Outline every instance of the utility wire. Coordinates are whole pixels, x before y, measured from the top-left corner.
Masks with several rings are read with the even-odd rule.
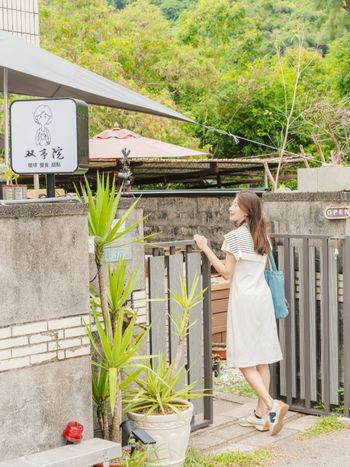
[[[202,124],[197,124],[210,131],[211,131],[233,138],[235,142],[235,144],[239,144],[239,140],[247,141],[248,142],[274,150],[275,151],[280,151],[280,149],[276,147],[244,137],[238,136],[229,132]],[[284,153],[295,156],[299,156],[299,154],[285,150]],[[247,158],[251,157],[253,158],[257,156],[246,156]]]

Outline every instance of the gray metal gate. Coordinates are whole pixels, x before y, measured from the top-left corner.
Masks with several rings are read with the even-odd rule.
[[[286,297],[291,306],[288,319],[278,321],[279,335],[285,360],[273,366],[272,377],[272,390],[275,397],[284,398],[293,410],[311,414],[327,414],[335,410],[339,411],[346,416],[350,416],[350,237],[336,238],[319,235],[294,235],[272,234],[279,269],[285,272]]]
[[[151,326],[150,335],[150,352],[155,355],[164,353],[170,362],[174,356],[177,343],[177,339],[173,332],[173,324],[169,317],[178,313],[177,305],[169,299],[168,289],[179,292],[181,279],[185,276],[188,288],[197,274],[201,279],[198,284],[198,291],[202,288],[207,288],[203,302],[195,307],[191,312],[190,320],[192,325],[188,336],[187,349],[184,365],[189,371],[188,376],[188,383],[196,382],[196,388],[208,394],[212,393],[211,327],[210,267],[206,256],[193,251],[194,241],[177,241],[156,243],[157,248],[153,248],[151,254],[148,258],[148,290],[149,298],[166,298],[166,301],[154,301],[149,303],[149,318]],[[207,426],[213,422],[213,405],[211,395],[192,401],[194,405],[194,414],[192,430]]]

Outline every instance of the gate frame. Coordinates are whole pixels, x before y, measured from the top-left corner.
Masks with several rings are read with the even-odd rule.
[[[203,319],[203,373],[204,379],[203,383],[205,396],[198,400],[203,400],[203,420],[199,423],[194,423],[193,417],[191,429],[192,432],[210,425],[213,423],[213,386],[212,363],[212,339],[211,294],[211,266],[209,261],[205,254],[199,252],[201,259],[201,267],[202,287],[207,289],[203,295],[202,317]],[[157,256],[164,256],[165,249],[169,250],[169,255],[176,255],[176,248],[181,248],[181,252],[185,257],[184,262],[186,266],[186,280],[188,271],[188,264],[186,260],[187,255],[193,253],[193,247],[197,244],[192,240],[182,240],[184,241],[162,242],[152,243],[152,254],[148,260],[149,271],[148,278],[148,291],[149,297],[151,300],[152,280],[150,269],[150,258]],[[152,323],[152,313],[157,305],[156,302],[149,301],[149,322]],[[155,344],[152,332],[152,325],[150,331],[150,352],[152,355],[152,348]],[[171,357],[169,341],[167,351]],[[191,372],[190,370],[188,383],[191,383]],[[166,299],[169,296],[165,295]],[[192,333],[190,328],[189,333]]]

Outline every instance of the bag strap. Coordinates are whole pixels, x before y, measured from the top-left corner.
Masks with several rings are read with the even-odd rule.
[[[268,236],[268,241],[270,246],[270,250],[268,254],[267,255],[267,263],[268,269],[273,271],[277,271],[277,269],[274,257],[272,252],[273,250],[271,241],[269,237]]]
[[[274,257],[272,251],[270,251],[267,255],[267,259],[268,269],[269,269],[273,271],[277,271],[277,269]]]

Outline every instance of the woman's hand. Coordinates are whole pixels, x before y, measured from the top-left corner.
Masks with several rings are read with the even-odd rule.
[[[197,244],[198,248],[202,251],[203,251],[207,248],[208,244],[207,239],[206,237],[198,234],[195,234],[193,237],[194,240]]]

